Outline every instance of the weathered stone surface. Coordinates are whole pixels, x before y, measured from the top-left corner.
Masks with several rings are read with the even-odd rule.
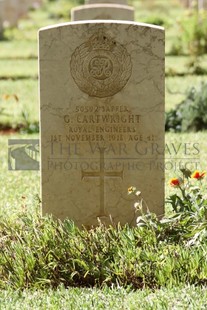
[[[114,20],[124,20],[133,21],[134,19],[134,8],[126,5],[110,4],[95,4],[91,5],[85,5],[73,8],[71,11],[71,20],[73,21],[88,20],[105,20],[109,19]]]
[[[41,181],[43,214],[51,214],[60,219],[71,218],[79,227],[83,224],[88,227],[98,224],[98,218],[107,223],[111,220],[115,222],[135,224],[135,220],[133,204],[135,198],[128,195],[126,190],[131,186],[135,186],[142,192],[142,196],[149,209],[159,215],[164,213],[164,103],[164,28],[135,23],[110,21],[100,22],[83,22],[69,23],[41,29],[39,33],[41,134]]]

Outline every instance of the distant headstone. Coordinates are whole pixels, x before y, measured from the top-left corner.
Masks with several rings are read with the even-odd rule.
[[[116,4],[93,4],[89,5],[85,5],[73,8],[71,11],[71,21],[90,20],[108,20],[124,20],[133,21],[134,19],[134,8],[129,6]]]
[[[21,18],[28,15],[27,14],[30,8],[34,7],[34,8],[38,7],[42,4],[42,0],[2,0],[2,4],[0,4],[0,15],[4,25],[12,27],[14,27],[18,26],[18,22],[20,18]]]
[[[0,38],[2,37],[4,28],[3,26],[4,12],[4,7],[5,3],[4,5],[5,0],[0,0]]]
[[[35,8],[39,8],[43,3],[43,0],[31,0],[31,7]]]
[[[20,1],[18,0],[6,0],[4,3],[4,15],[3,19],[4,23],[11,27],[15,27],[19,24],[18,23],[20,8]]]
[[[194,0],[180,0],[181,4],[186,8],[192,8],[194,6],[195,2]]]
[[[3,25],[4,11],[4,4],[5,0],[0,0],[0,37],[3,32]]]
[[[198,10],[204,10],[202,9],[206,10],[207,8],[207,0],[198,0],[197,6],[198,4]]]
[[[115,20],[124,20],[133,21],[134,19],[134,8],[127,5],[127,1],[125,0],[88,0],[85,5],[80,6],[76,7],[71,10],[71,20],[73,21],[86,20],[108,20],[106,19]]]
[[[144,206],[159,215],[164,213],[164,92],[164,31],[162,27],[129,22],[103,21],[88,21],[62,24],[40,29],[39,38],[41,134],[41,190],[43,214],[51,214],[55,217],[61,219],[70,218],[79,226],[83,225],[90,227],[97,224],[99,219],[107,224],[111,222],[135,225],[135,218],[132,197],[127,194],[127,189],[131,186],[136,186],[140,190],[145,201]]]
[[[31,0],[19,0],[18,14],[19,18],[23,17],[27,15],[28,11],[32,4]]]
[[[205,9],[203,10],[207,9],[207,0],[196,0],[198,1],[192,0],[180,0],[181,4],[186,8],[191,9],[196,9],[200,10]]]
[[[33,8],[37,8],[42,5],[42,0],[19,0],[20,4],[19,5],[19,16],[21,17],[26,16],[29,10],[29,9]]]
[[[85,0],[85,3],[88,4],[95,4],[102,3],[100,4],[106,3],[104,4],[109,3],[118,4],[127,5],[127,0]]]

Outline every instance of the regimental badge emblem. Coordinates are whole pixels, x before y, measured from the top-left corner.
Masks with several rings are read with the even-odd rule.
[[[112,96],[119,92],[127,83],[131,75],[132,67],[131,58],[125,47],[117,42],[102,30],[99,30],[99,32],[90,37],[88,41],[76,48],[71,58],[70,67],[72,76],[79,89],[90,96],[102,98]]]

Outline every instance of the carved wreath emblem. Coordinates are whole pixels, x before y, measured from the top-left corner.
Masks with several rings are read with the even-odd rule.
[[[112,96],[119,92],[127,83],[131,75],[132,67],[131,58],[125,47],[114,40],[108,35],[106,35],[102,30],[90,37],[88,41],[77,47],[72,55],[70,65],[72,77],[79,88],[82,91],[93,97],[100,97],[100,98]]]

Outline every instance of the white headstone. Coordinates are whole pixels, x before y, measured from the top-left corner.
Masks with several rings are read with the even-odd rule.
[[[6,0],[4,4],[4,17],[3,19],[5,23],[11,27],[15,27],[19,24],[18,23],[20,8],[20,1],[18,0]]]
[[[101,4],[99,3],[104,4],[108,3],[107,4],[109,3],[112,4],[116,4],[127,5],[127,0],[86,0],[85,3],[88,4]]]
[[[41,190],[43,214],[50,214],[59,219],[71,218],[78,226],[84,225],[90,227],[98,224],[98,217],[104,222],[124,223],[135,224],[135,218],[132,197],[127,195],[127,189],[131,186],[136,186],[140,190],[145,201],[144,206],[159,215],[164,213],[164,77],[165,73],[164,66],[165,53],[164,48],[164,31],[162,27],[148,25],[130,22],[102,21],[89,21],[62,24],[41,29],[39,33],[39,44],[41,132]]]
[[[97,4],[85,5],[73,8],[71,11],[71,20],[73,21],[88,20],[123,20],[133,21],[134,19],[134,8],[126,5],[112,4],[107,3],[109,4]]]
[[[19,5],[18,9],[19,15],[18,13],[19,18],[26,16],[29,9],[31,5],[31,0],[19,0]]]

